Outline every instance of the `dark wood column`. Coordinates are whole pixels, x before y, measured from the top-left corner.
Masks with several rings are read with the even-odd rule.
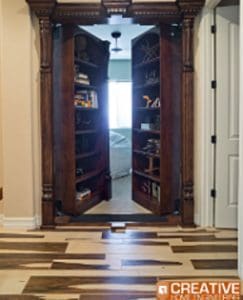
[[[40,17],[39,21],[40,25],[41,54],[41,64],[40,68],[41,82],[41,124],[42,146],[42,188],[43,192],[42,197],[42,225],[45,226],[54,225],[54,207],[53,184],[54,180],[53,171],[53,121],[52,123],[53,115],[53,110],[52,103],[53,105],[52,88],[52,25],[49,17]]]
[[[193,32],[194,16],[184,16],[183,22],[182,33],[182,80],[181,114],[181,118],[182,138],[182,155],[181,159],[182,177],[182,223],[185,225],[192,225],[194,221],[193,219],[194,213],[194,203],[193,180],[193,110],[193,106],[194,94],[193,86],[194,82],[193,63]]]
[[[53,186],[54,182],[53,161],[53,153],[54,149],[53,144],[53,112],[52,108],[53,104],[52,66],[53,44],[51,16],[56,4],[56,0],[26,0],[39,19],[40,45],[40,70],[41,84],[40,89],[41,123],[42,168],[42,226],[50,226],[54,225],[54,197],[53,193],[54,189]]]

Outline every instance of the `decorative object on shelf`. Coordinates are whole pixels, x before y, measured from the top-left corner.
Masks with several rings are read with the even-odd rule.
[[[159,76],[157,75],[157,71],[155,70],[151,70],[153,71],[149,71],[145,73],[145,84],[155,84],[159,82]]]
[[[146,106],[144,107],[148,108],[151,107],[153,108],[160,107],[160,98],[158,97],[155,98],[155,100],[151,99],[148,95],[144,95],[143,98],[146,102]]]
[[[111,35],[115,40],[115,47],[111,49],[111,51],[116,52],[116,53],[122,51],[122,48],[119,48],[118,45],[118,38],[122,37],[121,36],[121,32],[119,31],[115,31],[111,33]]]
[[[151,104],[153,101],[149,96],[145,95],[144,94],[143,98],[146,102],[146,108],[149,108]]]
[[[144,151],[150,153],[156,154],[160,154],[160,140],[158,139],[148,139],[146,145],[141,149]]]
[[[157,183],[153,182],[152,183],[152,197],[158,201],[159,203],[160,201],[160,187]]]
[[[76,171],[76,176],[80,176],[84,175],[84,170],[81,168],[77,168]]]
[[[142,62],[145,63],[153,60],[159,57],[159,44],[156,44],[152,46],[150,46],[150,44],[148,40],[145,40],[141,47],[142,52],[144,53]]]
[[[86,37],[82,35],[77,35],[75,39],[75,54],[76,58],[86,61],[88,61],[90,60],[87,52],[87,39]]]
[[[157,171],[159,171],[159,167],[157,166],[155,166],[155,158],[150,156],[148,157],[149,163],[148,168],[147,168],[143,171],[146,173],[152,174]]]
[[[160,99],[158,96],[153,102],[151,105],[152,108],[155,108],[160,107]]]
[[[141,186],[141,191],[147,194],[151,194],[151,185],[150,181],[144,181]]]
[[[76,200],[79,201],[87,201],[91,199],[91,190],[88,188],[83,188],[82,190],[76,193]]]

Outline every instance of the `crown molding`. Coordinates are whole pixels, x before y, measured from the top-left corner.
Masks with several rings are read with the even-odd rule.
[[[145,2],[136,2],[134,3],[130,0],[102,0],[101,3],[59,3],[55,0],[26,0],[32,10],[39,18],[44,17],[49,17],[55,23],[64,23],[66,22],[80,24],[91,24],[105,22],[106,18],[113,14],[119,14],[125,17],[130,17],[139,22],[144,23],[148,22],[153,19],[153,23],[164,21],[167,22],[173,22],[179,20],[183,15],[194,16],[198,14],[205,2],[205,0],[178,0],[174,2],[169,1],[161,2],[155,2],[151,1]]]

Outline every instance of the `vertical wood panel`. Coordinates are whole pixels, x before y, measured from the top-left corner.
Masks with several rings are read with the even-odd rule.
[[[181,114],[182,138],[182,159],[181,163],[182,167],[182,204],[181,208],[182,216],[182,220],[183,224],[188,225],[193,224],[194,203],[193,186],[193,96],[193,49],[193,26],[194,18],[189,16],[184,18],[183,22],[182,35],[182,58],[183,62],[182,81]]]

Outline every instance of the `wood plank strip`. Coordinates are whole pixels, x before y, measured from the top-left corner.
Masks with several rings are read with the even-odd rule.
[[[132,291],[122,291],[124,290],[116,291],[112,291],[106,290],[108,291],[100,292],[95,292],[97,291],[92,292],[89,294],[85,294],[80,296],[80,300],[98,300],[96,299],[103,300],[134,300],[139,299],[154,298],[155,296],[155,290],[154,292]]]
[[[122,232],[120,233],[108,231],[104,231],[102,234],[102,239],[157,239],[158,237],[156,232],[140,232],[136,231],[128,232]]]
[[[106,264],[105,265],[93,264],[72,263],[57,262],[53,262],[51,269],[69,270],[108,270],[110,269],[110,265]]]
[[[0,191],[0,200],[4,199],[3,198],[3,188],[1,186]]]
[[[63,253],[65,252],[68,245],[68,243],[62,243],[64,242],[56,243],[50,243],[52,242],[46,243],[48,242],[44,243],[43,242],[39,243],[21,242],[0,242],[0,249],[3,250],[8,250],[27,251],[35,251],[52,252],[56,252]]]
[[[167,266],[178,265],[182,265],[182,263],[180,262],[173,261],[169,261],[151,260],[135,260],[123,259],[122,262],[122,266]]]
[[[228,270],[237,269],[237,260],[235,259],[193,259],[191,261],[195,269],[204,269],[202,270],[209,269]]]
[[[182,239],[183,242],[213,242],[211,241],[218,242],[233,241],[237,241],[237,239],[236,237],[228,238],[219,238],[214,235],[204,235],[200,236],[184,236]]]
[[[115,244],[120,245],[118,244],[125,245],[133,245],[150,246],[169,246],[169,243],[167,242],[156,241],[152,241],[148,240],[149,241],[137,240],[121,240],[123,241],[118,240],[114,239],[116,240],[109,240],[104,242],[100,242],[103,244]]]
[[[62,253],[0,253],[0,260],[14,260],[18,259],[19,260],[23,260],[27,259],[28,260],[32,259],[33,260],[42,259],[46,259],[50,261],[55,260],[66,260],[71,259],[69,260],[86,259],[84,260],[94,259],[101,260],[106,258],[106,254],[100,254],[86,253],[82,254]]]
[[[31,295],[0,295],[0,300],[41,300],[42,298],[37,296]]]
[[[24,289],[24,293],[28,293],[29,294],[34,293],[63,294],[77,293],[81,294],[83,289],[82,288],[83,285],[93,284],[98,285],[110,284],[129,285],[150,285],[154,286],[158,280],[166,280],[201,279],[226,279],[230,280],[239,278],[236,276],[177,276],[161,276],[160,278],[152,276],[153,277],[131,276],[95,276],[91,277],[65,276],[32,276],[27,283]]]
[[[32,239],[39,238],[43,238],[46,236],[42,235],[28,234],[24,234],[8,233],[0,233],[0,238],[4,239],[5,238],[12,238],[16,239],[21,238],[19,239],[28,238]]]
[[[207,245],[203,245],[199,244],[201,245],[181,246],[171,246],[172,251],[175,253],[206,253],[210,252],[214,253],[217,252],[221,253],[226,252],[237,252],[237,246],[235,245],[217,245],[213,244]]]

